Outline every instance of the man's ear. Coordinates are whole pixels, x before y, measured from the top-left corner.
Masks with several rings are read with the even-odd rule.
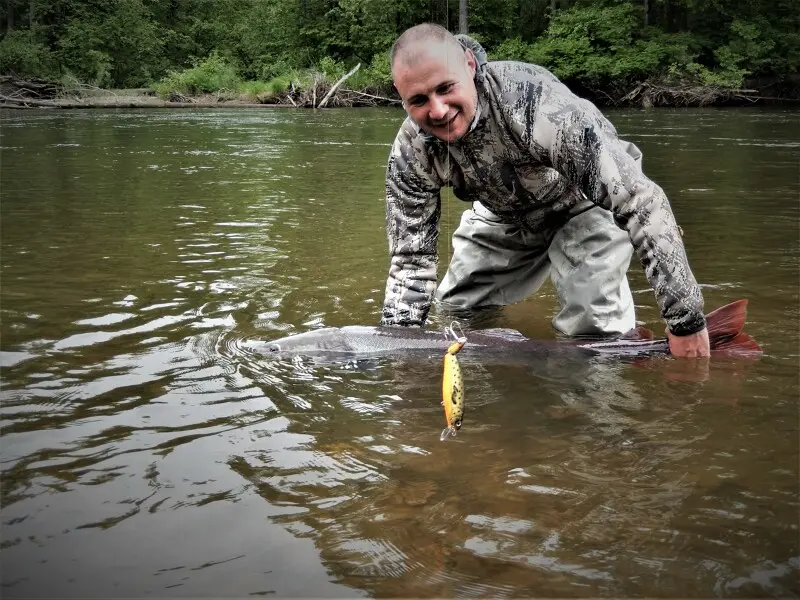
[[[467,48],[465,51],[465,55],[466,61],[472,77],[474,77],[477,70],[477,61],[472,50]]]

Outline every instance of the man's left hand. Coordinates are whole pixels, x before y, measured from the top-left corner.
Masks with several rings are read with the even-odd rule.
[[[673,356],[680,357],[710,357],[710,346],[707,328],[705,328],[696,333],[684,336],[675,336],[667,329],[666,333],[668,339],[670,351]]]

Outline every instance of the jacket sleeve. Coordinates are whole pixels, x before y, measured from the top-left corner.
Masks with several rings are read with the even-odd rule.
[[[440,211],[440,191],[442,183],[418,135],[406,126],[402,127],[392,147],[386,174],[386,222],[390,259],[389,273],[386,284],[381,325],[423,325],[430,309],[437,279],[437,246]]]
[[[680,336],[698,332],[706,326],[701,291],[690,268],[682,239],[667,197],[663,190],[643,174],[640,164],[626,150],[628,144],[618,138],[615,127],[592,105],[573,96],[568,107],[562,105],[548,114],[546,107],[542,107],[545,114],[536,119],[533,144],[538,150],[546,153],[554,168],[579,187],[588,199],[614,212],[616,222],[626,229],[656,297],[662,317],[673,334]]]

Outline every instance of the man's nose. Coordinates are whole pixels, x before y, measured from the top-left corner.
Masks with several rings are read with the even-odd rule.
[[[444,119],[448,112],[449,108],[446,102],[442,101],[439,97],[433,95],[430,100],[430,106],[429,115],[431,120],[436,121]]]

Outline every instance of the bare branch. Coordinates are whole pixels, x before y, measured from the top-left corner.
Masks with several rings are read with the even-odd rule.
[[[339,86],[347,79],[355,73],[360,67],[362,63],[358,63],[351,71],[346,74],[335,83],[320,103],[318,108],[323,108]]]

